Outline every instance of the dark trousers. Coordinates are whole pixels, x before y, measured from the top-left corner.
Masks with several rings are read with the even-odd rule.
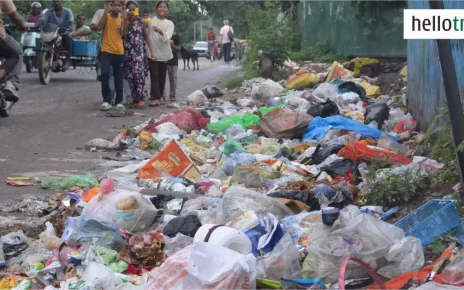
[[[119,104],[123,102],[123,71],[124,55],[118,55],[102,52],[101,55],[101,74],[102,94],[104,102],[110,103],[112,99],[109,81],[110,79],[110,69],[111,67],[114,77],[116,95],[115,104]]]
[[[160,62],[149,59],[149,66],[151,86],[150,99],[153,100],[159,100],[164,92],[165,88],[167,69],[167,62]]]
[[[0,57],[5,58],[5,62],[0,66],[0,70],[1,68],[7,72],[7,76],[4,80],[0,80],[0,88],[2,81],[11,81],[17,89],[19,85],[19,76],[21,72],[22,66],[22,53],[23,53],[21,45],[13,38],[9,34],[4,38],[0,37]]]
[[[65,33],[63,34],[62,35],[62,40],[64,49],[68,52],[67,59],[70,59],[70,57],[72,54],[72,37],[70,33]]]
[[[232,43],[228,42],[230,43],[227,43],[223,44],[224,60],[226,63],[229,62],[230,62],[231,45]]]

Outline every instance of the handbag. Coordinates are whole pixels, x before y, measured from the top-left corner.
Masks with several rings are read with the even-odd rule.
[[[232,31],[231,32],[231,28],[229,25],[229,30],[227,35],[228,35],[230,42],[233,42],[234,40],[234,35]]]

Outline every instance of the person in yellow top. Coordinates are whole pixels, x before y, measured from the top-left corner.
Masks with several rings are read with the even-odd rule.
[[[124,49],[123,39],[127,34],[127,14],[125,6],[122,1],[112,1],[105,8],[105,12],[100,20],[98,24],[98,30],[104,29],[101,50],[101,79],[103,103],[100,107],[100,109],[105,111],[111,109],[111,93],[109,84],[110,72],[111,67],[113,71],[116,94],[115,105],[118,110],[124,110],[125,108],[123,104],[123,66],[125,54]]]

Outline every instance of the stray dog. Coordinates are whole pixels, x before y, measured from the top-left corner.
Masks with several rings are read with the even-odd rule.
[[[184,63],[184,69],[182,70],[185,70],[185,62],[187,59],[187,66],[189,70],[190,68],[189,63],[190,59],[192,60],[193,68],[194,71],[195,69],[195,61],[197,65],[197,70],[199,70],[198,58],[198,54],[196,51],[192,50],[188,50],[181,46],[181,53]]]

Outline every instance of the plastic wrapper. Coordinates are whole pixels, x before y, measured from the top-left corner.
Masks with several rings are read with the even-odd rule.
[[[61,190],[65,190],[71,187],[76,186],[84,188],[87,187],[98,187],[99,185],[98,181],[94,177],[90,175],[86,175],[82,176],[75,176],[62,178],[58,177],[45,177],[41,179],[41,184],[42,188],[51,189]]]
[[[300,259],[300,254],[291,237],[288,234],[283,236],[273,249],[273,251],[257,259],[257,277],[275,280],[279,280],[283,277],[290,278],[302,278]]]
[[[364,123],[367,124],[375,120],[378,125],[378,129],[380,130],[384,124],[385,121],[388,120],[389,116],[389,110],[388,106],[384,103],[379,103],[377,104],[371,105],[367,107],[366,108],[365,116],[364,114],[365,119]]]
[[[65,228],[61,239],[64,241],[68,241],[74,243],[92,243],[97,246],[113,249],[119,251],[126,243],[121,234],[114,228],[108,225],[103,224],[95,220],[82,216],[77,217],[69,217],[66,221]]]
[[[196,232],[202,225],[197,215],[193,214],[187,214],[187,215],[174,218],[165,226],[163,230],[163,234],[169,237],[173,238],[179,233],[193,238]]]
[[[351,143],[347,144],[344,148],[339,151],[338,155],[348,159],[354,161],[362,160],[372,162],[378,162],[383,164],[387,164],[404,165],[409,164],[413,161],[411,159],[400,155],[394,152],[383,149],[376,147],[372,147],[367,145],[363,142],[358,141]]]
[[[320,211],[307,212],[305,211],[296,215],[288,216],[282,219],[282,225],[285,231],[288,232],[295,243],[306,247],[310,244],[311,240],[309,238],[311,235],[318,227],[322,226],[322,216]]]
[[[209,86],[205,86],[202,90],[203,94],[209,99],[215,99],[223,96],[224,95],[222,91],[217,87],[212,85],[207,85]]]
[[[148,290],[169,289],[184,289],[188,288],[195,289],[255,289],[256,273],[256,259],[252,254],[244,255],[220,246],[216,246],[208,243],[198,242],[186,247],[170,257],[159,267],[152,270],[148,275],[144,288]]]
[[[393,225],[378,220],[368,215],[359,213],[359,209],[354,206],[349,206],[340,212],[340,216],[333,226],[332,231],[328,233],[322,232],[319,234],[313,233],[311,244],[307,247],[308,255],[305,260],[303,266],[303,271],[310,277],[320,277],[324,282],[331,283],[337,282],[341,262],[348,256],[354,256],[362,260],[375,270],[382,268],[387,264],[385,257],[389,252],[392,245],[401,240],[404,236],[403,230]],[[345,274],[346,280],[353,279],[365,278],[369,275],[359,266],[351,263]]]
[[[89,150],[93,148],[102,149],[108,149],[112,150],[115,149],[119,149],[121,146],[120,142],[111,141],[104,139],[100,138],[96,138],[88,142],[85,146],[85,148]]]
[[[142,231],[151,225],[157,213],[157,209],[152,205],[150,201],[137,192],[132,192],[119,189],[109,194],[103,196],[100,194],[87,203],[82,212],[82,215],[95,220],[115,226],[121,227],[129,231],[134,232]]]
[[[184,248],[189,245],[193,243],[193,238],[188,236],[186,236],[180,233],[178,233],[175,237],[171,238],[167,236],[164,236],[165,247],[164,248],[164,253],[168,256],[170,256],[176,253]]]
[[[225,193],[221,202],[219,214],[220,219],[220,223],[226,223],[231,220],[231,219],[237,211],[247,212],[248,211],[254,211],[259,218],[263,218],[269,213],[271,213],[279,219],[293,214],[290,209],[289,209],[278,201],[270,197],[265,196],[256,192],[237,185],[232,185]]]
[[[464,249],[461,249],[456,255],[452,261],[446,266],[441,275],[441,279],[446,283],[454,285],[464,284]]]
[[[309,122],[311,122],[312,117],[306,114],[307,113],[289,111],[285,109],[276,109],[269,113],[264,116],[259,123],[261,130],[265,133],[267,137],[278,139],[289,139],[300,138],[304,133]]]
[[[339,115],[340,113],[339,109],[336,103],[335,103],[330,100],[328,100],[324,103],[318,103],[310,107],[307,111],[308,114],[314,117],[318,117],[317,116],[325,118],[330,116]]]
[[[225,133],[227,129],[233,125],[234,124],[240,124],[244,129],[248,130],[251,125],[255,125],[259,123],[259,117],[256,115],[247,113],[242,117],[238,115],[235,115],[225,119],[215,122],[209,123],[208,126],[208,131],[214,134],[223,133]]]
[[[408,236],[395,243],[390,249],[386,256],[387,261],[391,263],[390,264],[378,270],[377,273],[387,278],[392,279],[405,273],[419,271],[424,265],[425,261],[424,254],[421,242],[417,237]]]
[[[280,172],[275,171],[266,165],[260,166],[262,165],[237,165],[234,170],[234,174],[232,176],[231,183],[239,183],[244,185],[248,187],[261,188],[263,180],[270,179],[276,179],[281,176]]]
[[[327,83],[321,83],[316,87],[312,93],[315,96],[325,101],[329,100],[334,99],[337,97],[338,93],[338,87],[335,85]]]

